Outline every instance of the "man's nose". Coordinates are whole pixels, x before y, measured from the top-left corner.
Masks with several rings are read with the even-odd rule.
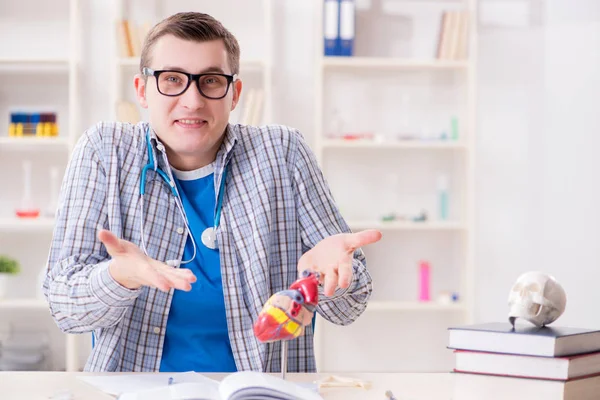
[[[189,86],[185,92],[180,95],[180,102],[183,106],[188,108],[193,109],[203,108],[207,99],[201,94],[197,85],[196,82],[191,82]]]

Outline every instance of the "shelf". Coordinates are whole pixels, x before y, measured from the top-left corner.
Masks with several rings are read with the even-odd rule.
[[[21,219],[16,217],[4,217],[0,219],[0,232],[12,231],[46,231],[50,232],[54,229],[55,221],[53,218],[41,217],[29,219],[25,218]]]
[[[447,304],[434,301],[427,302],[409,301],[370,301],[367,306],[367,311],[427,311],[425,310],[434,311],[462,311],[465,309],[462,303],[449,303]]]
[[[261,70],[265,67],[265,63],[259,60],[240,60],[240,68],[242,71],[247,70]],[[131,57],[127,58],[119,58],[117,62],[120,67],[134,67],[138,68],[140,61],[139,57]]]
[[[28,72],[32,71],[37,72],[45,71],[50,72],[69,72],[69,60],[67,59],[50,58],[34,59],[4,58],[0,58],[0,72],[9,72],[13,73]]]
[[[43,299],[31,298],[25,298],[23,299],[0,299],[0,309],[15,310],[49,310],[49,306],[47,302]]]
[[[365,140],[361,139],[357,140],[331,139],[325,139],[321,145],[326,149],[345,149],[350,148],[367,149],[365,148],[374,149],[460,149],[466,149],[467,145],[461,141],[445,140],[446,141],[438,140],[422,140],[388,141],[380,142],[372,140]]]
[[[358,220],[347,221],[348,225],[354,230],[370,229],[387,230],[429,230],[433,231],[438,230],[442,231],[449,230],[461,230],[465,228],[465,226],[459,222],[447,221],[426,221],[422,222],[404,221],[379,221],[375,220],[371,221],[366,220],[362,221]]]
[[[449,69],[466,69],[469,65],[469,61],[461,61],[439,60],[434,59],[428,60],[424,60],[400,58],[361,57],[343,57],[329,56],[323,58],[322,64],[324,68],[333,69]]]
[[[9,147],[11,149],[22,149],[43,148],[44,150],[51,149],[68,149],[69,142],[66,138],[60,137],[10,137],[4,136],[0,138],[0,150]]]

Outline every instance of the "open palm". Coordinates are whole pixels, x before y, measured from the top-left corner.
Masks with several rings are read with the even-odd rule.
[[[346,233],[333,235],[322,240],[314,247],[302,255],[298,263],[298,271],[309,270],[318,272],[324,287],[324,294],[331,297],[335,291],[336,287],[347,288],[351,281],[353,272],[352,267],[353,254],[355,250],[363,246],[374,243],[380,240],[382,236],[381,232],[374,230],[367,230],[355,233]]]

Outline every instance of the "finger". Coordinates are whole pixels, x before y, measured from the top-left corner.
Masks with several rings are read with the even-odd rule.
[[[329,297],[333,295],[337,286],[338,280],[338,275],[336,271],[332,269],[326,273],[324,279],[324,294]]]
[[[149,286],[154,287],[164,292],[168,292],[173,286],[173,282],[166,276],[159,271],[154,268],[150,267],[147,276],[147,280],[146,285]]]
[[[379,231],[374,229],[369,230],[365,230],[357,233],[350,234],[349,238],[347,242],[349,248],[353,251],[360,247],[374,243],[380,240],[383,234]]]
[[[189,291],[191,290],[191,284],[190,282],[180,278],[176,277],[172,277],[167,276],[167,280],[168,278],[170,282],[170,287],[171,287],[178,290]]]
[[[163,270],[171,276],[174,276],[192,283],[197,281],[197,278],[191,270],[186,268],[174,268],[164,265],[160,265],[161,271]]]
[[[338,271],[338,286],[345,289],[345,288],[349,287],[353,274],[353,270],[351,262],[345,262],[339,264]]]
[[[176,271],[164,272],[165,276],[169,278],[172,283],[174,288],[187,291],[191,290],[191,284],[196,281],[196,277],[191,271],[187,270],[187,274],[185,270],[183,271]]]
[[[306,307],[301,307],[301,309],[296,319],[301,322],[302,326],[306,326],[312,323],[312,318],[314,314],[314,313],[309,311]]]
[[[148,286],[153,287],[165,292],[168,292],[174,285],[170,278],[163,273],[160,268],[161,263],[157,261],[152,259],[148,259],[145,263],[140,266],[139,271],[139,277],[140,283],[144,286]]]
[[[173,277],[174,278],[183,280],[190,283],[196,282],[197,278],[191,270],[187,268],[174,268],[166,264],[161,262],[155,261],[156,268],[162,273],[169,277]]]
[[[309,270],[314,272],[315,270],[310,254],[307,252],[302,255],[299,260],[298,263],[297,270],[298,268],[298,276],[300,276],[304,270]]]
[[[191,290],[191,284],[197,280],[196,276],[188,269],[177,269],[170,267],[163,263],[154,260],[153,265],[158,274],[162,276],[167,282],[170,290],[171,287],[176,289],[188,291]]]
[[[114,256],[125,253],[125,249],[123,245],[116,235],[109,231],[104,229],[101,229],[98,234],[98,239],[104,244],[106,248],[108,253],[112,256]]]

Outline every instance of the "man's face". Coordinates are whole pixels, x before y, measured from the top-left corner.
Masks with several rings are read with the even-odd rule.
[[[208,99],[201,94],[196,83],[192,82],[183,94],[173,97],[165,96],[158,91],[156,76],[147,77],[146,83],[139,74],[134,81],[139,102],[145,108],[149,108],[149,117],[152,127],[166,147],[170,163],[177,169],[188,170],[199,168],[213,162],[228,123],[230,113],[235,107],[238,101],[242,86],[239,80],[231,84],[225,97],[218,99]],[[228,61],[228,55],[222,40],[202,42],[188,41],[167,34],[159,39],[152,50],[151,65],[145,66],[155,70],[174,70],[193,74],[212,73],[232,74]],[[175,79],[166,77],[171,81]]]

